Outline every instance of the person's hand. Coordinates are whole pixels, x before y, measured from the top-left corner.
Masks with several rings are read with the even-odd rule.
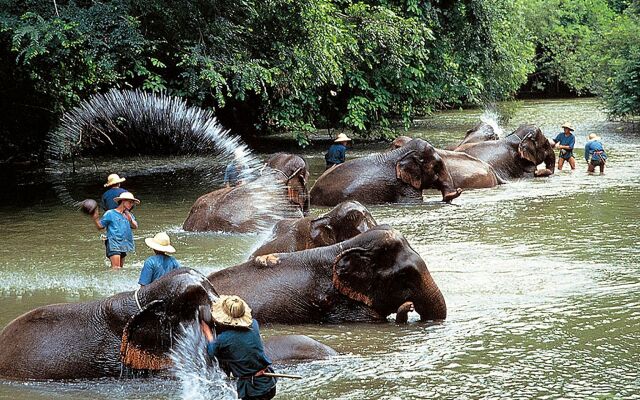
[[[125,217],[126,217],[129,222],[133,221],[132,220],[132,217],[130,212],[128,211],[130,210],[125,210],[123,213]]]

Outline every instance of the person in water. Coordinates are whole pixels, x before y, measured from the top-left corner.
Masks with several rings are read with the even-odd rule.
[[[558,170],[562,170],[562,167],[565,161],[568,161],[570,165],[572,170],[575,170],[575,159],[573,153],[573,149],[575,145],[575,135],[572,133],[574,130],[573,126],[568,122],[562,125],[564,132],[557,135],[553,141],[556,148],[560,149],[558,164]]]
[[[142,286],[148,285],[174,269],[180,268],[180,264],[174,257],[168,254],[175,253],[175,248],[171,245],[169,236],[164,232],[160,232],[152,238],[145,238],[145,244],[154,251],[154,255],[147,258],[144,263],[139,279],[138,283]]]
[[[107,210],[100,220],[97,207],[92,216],[94,223],[99,230],[106,229],[106,257],[110,260],[112,269],[121,269],[124,265],[124,259],[128,252],[135,251],[132,229],[138,229],[138,224],[134,216],[131,212],[135,204],[140,204],[139,200],[135,198],[133,194],[129,192],[124,192],[113,200],[119,205],[115,209]]]
[[[240,297],[221,295],[218,301],[211,306],[211,317],[215,321],[218,335],[214,340],[213,331],[204,321],[200,321],[201,329],[207,341],[207,352],[210,358],[215,357],[227,375],[231,375],[237,379],[236,385],[238,398],[248,400],[270,400],[276,395],[276,378],[264,375],[265,372],[273,372],[270,359],[266,356],[257,321],[252,318],[249,306]]]
[[[120,184],[126,180],[124,177],[120,177],[116,174],[110,174],[107,179],[107,182],[103,186],[109,189],[104,192],[101,199],[101,206],[104,211],[115,209],[118,205],[114,199],[121,194],[128,191],[125,188],[121,188]]]
[[[325,155],[326,169],[333,167],[335,165],[340,164],[345,162],[346,155],[347,145],[351,140],[346,134],[340,133],[334,141]]]
[[[595,171],[595,167],[598,166],[599,167],[600,175],[604,175],[604,171],[607,158],[607,155],[601,142],[601,138],[595,133],[591,133],[588,137],[588,141],[586,142],[584,156],[588,164],[588,168],[587,170],[588,174],[593,175]]]

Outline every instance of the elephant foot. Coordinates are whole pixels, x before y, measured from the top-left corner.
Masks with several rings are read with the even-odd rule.
[[[455,192],[445,193],[444,193],[443,197],[443,201],[445,202],[449,202],[458,197],[462,194],[463,190],[461,188],[457,188]]]
[[[547,169],[540,169],[542,170],[538,170],[534,171],[534,176],[537,177],[544,177],[552,175],[553,173],[551,170]]]
[[[408,319],[408,313],[415,310],[415,308],[413,302],[409,301],[408,301],[404,303],[397,309],[396,316],[396,323],[400,324],[404,324],[407,323]]]

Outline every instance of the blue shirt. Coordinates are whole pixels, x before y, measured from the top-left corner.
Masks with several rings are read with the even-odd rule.
[[[257,321],[253,319],[250,329],[228,329],[221,332],[214,341],[207,344],[207,351],[210,357],[216,357],[225,371],[230,372],[237,378],[244,377],[252,377],[257,372],[271,365],[270,359],[266,356],[261,338]],[[276,384],[276,380],[271,377],[261,376],[250,379],[237,379],[237,390],[239,399],[249,396],[258,396],[268,393]]]
[[[133,239],[133,235],[129,220],[121,213],[115,210],[107,210],[100,221],[101,225],[106,228],[106,235],[109,242],[109,249],[113,251],[128,252],[135,250],[135,245]],[[135,217],[131,214],[132,219],[135,221]]]
[[[101,201],[101,208],[105,211],[117,208],[118,204],[115,202],[114,198],[127,191],[125,189],[118,187],[112,187],[106,191],[102,196]]]
[[[575,135],[571,134],[567,136],[563,133],[558,134],[554,140],[554,142],[564,146],[569,146],[571,149],[561,149],[560,153],[560,157],[567,159],[571,158],[574,154],[572,153],[575,143]]]
[[[180,267],[179,262],[172,256],[165,254],[157,254],[147,258],[144,263],[138,283],[141,285],[147,285],[160,278],[169,272]]]
[[[238,185],[240,173],[240,168],[234,163],[232,163],[226,166],[224,177],[224,184],[228,183],[232,186]]]
[[[346,150],[346,146],[340,143],[335,143],[330,146],[328,151],[325,155],[325,159],[327,164],[339,164],[344,163],[345,159]]]
[[[595,161],[606,160],[607,156],[604,150],[602,143],[598,140],[591,140],[586,143],[585,148],[585,152],[584,156],[586,161],[594,160]]]

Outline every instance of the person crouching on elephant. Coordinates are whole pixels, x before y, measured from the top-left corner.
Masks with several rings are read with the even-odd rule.
[[[601,139],[596,133],[592,133],[588,136],[588,140],[585,146],[585,150],[584,157],[588,164],[588,168],[587,170],[588,174],[593,175],[595,171],[595,167],[598,166],[600,171],[600,175],[604,175],[604,171],[605,165],[607,159],[607,155],[602,144],[600,140]]]
[[[155,255],[149,257],[145,260],[138,283],[142,286],[147,285],[160,278],[172,270],[180,268],[180,263],[172,256],[166,253],[175,253],[175,248],[171,245],[169,236],[164,232],[160,232],[152,238],[145,238],[145,244],[155,252]]]
[[[333,167],[335,165],[340,164],[345,162],[346,155],[347,145],[351,140],[346,134],[340,133],[325,155],[326,169]]]
[[[135,204],[140,204],[139,200],[135,198],[133,194],[129,192],[125,192],[114,199],[119,206],[114,209],[105,212],[100,220],[97,207],[92,216],[94,223],[99,230],[106,229],[106,256],[110,259],[112,269],[121,269],[124,265],[124,259],[128,253],[135,250],[132,229],[137,229],[138,224],[134,216],[131,212]]]
[[[573,150],[575,143],[575,137],[573,133],[574,129],[570,123],[566,122],[566,123],[562,125],[564,132],[559,134],[553,139],[554,147],[560,149],[558,164],[558,170],[562,170],[562,168],[564,161],[568,161],[570,165],[572,170],[575,170],[575,159],[573,155]]]
[[[270,359],[266,356],[257,321],[252,318],[249,306],[239,296],[227,296],[223,295],[211,306],[211,317],[216,322],[217,338],[214,339],[212,331],[205,321],[200,321],[201,329],[207,341],[207,352],[210,358],[216,358],[227,375],[231,375],[237,379],[237,391],[239,399],[266,400],[273,398],[276,393],[276,378],[264,375],[265,372],[273,372]]]

